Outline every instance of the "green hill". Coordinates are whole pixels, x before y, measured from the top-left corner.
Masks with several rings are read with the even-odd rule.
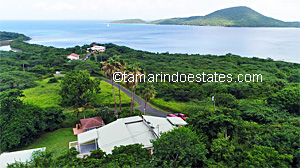
[[[120,24],[146,24],[147,22],[143,20],[139,19],[126,19],[124,20],[119,20],[111,22],[109,23]]]
[[[247,7],[239,6],[241,7],[233,7],[220,10],[214,12],[210,14],[203,16],[196,16],[184,18],[179,18],[163,19],[150,22],[152,24],[164,24],[185,25],[208,26],[217,26],[240,27],[300,27],[300,22],[286,22],[269,17],[263,15]]]

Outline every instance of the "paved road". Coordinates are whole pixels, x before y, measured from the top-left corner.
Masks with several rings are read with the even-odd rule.
[[[166,117],[167,113],[166,113],[155,108],[148,104],[147,103],[146,109],[146,113],[154,116],[162,117]],[[133,95],[135,96],[134,99],[140,106],[137,108],[136,109],[142,112],[143,113],[144,113],[144,109],[145,101],[138,97],[139,96]],[[122,91],[129,96],[131,96],[131,92],[121,86],[121,91]],[[112,83],[109,80],[105,79],[102,80],[110,84]],[[114,82],[114,86],[118,87],[119,85],[115,83]]]

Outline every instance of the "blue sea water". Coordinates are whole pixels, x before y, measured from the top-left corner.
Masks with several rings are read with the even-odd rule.
[[[250,57],[271,58],[275,60],[280,60],[300,63],[300,28],[243,28],[221,27],[186,26],[166,25],[144,25],[122,24],[106,24],[110,21],[0,21],[0,31],[7,31],[23,33],[33,39],[28,43],[32,43],[63,48],[79,45],[89,44],[93,42],[102,43],[112,43],[127,46],[135,49],[153,52],[185,53],[192,54],[202,54],[223,55],[227,53],[236,54],[245,57]]]

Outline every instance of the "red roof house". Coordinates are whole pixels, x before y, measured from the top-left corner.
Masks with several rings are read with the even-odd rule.
[[[101,117],[99,116],[96,117],[83,119],[80,119],[80,123],[82,124],[76,124],[76,128],[73,128],[73,131],[75,135],[76,135],[83,132],[93,129],[98,128],[105,125],[105,124]]]
[[[67,58],[72,60],[77,59],[79,59],[79,55],[78,55],[74,53],[73,53],[69,55],[68,54]]]

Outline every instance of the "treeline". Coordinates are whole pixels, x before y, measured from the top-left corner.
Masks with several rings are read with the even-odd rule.
[[[45,131],[51,131],[60,128],[61,124],[65,117],[62,112],[63,108],[54,107],[50,107],[45,109],[29,104],[24,103],[21,98],[24,97],[21,90],[15,89],[11,89],[0,93],[0,128],[1,132],[0,141],[0,151],[6,151],[27,146],[33,142],[39,135]]]
[[[5,40],[15,40],[24,41],[29,40],[31,39],[23,34],[16,33],[10,32],[0,31],[0,41]]]

